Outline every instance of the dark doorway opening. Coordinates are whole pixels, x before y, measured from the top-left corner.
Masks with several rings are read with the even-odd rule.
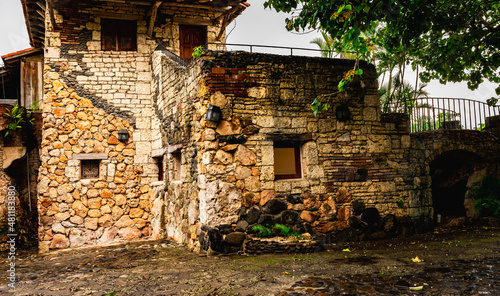
[[[206,27],[202,26],[181,25],[179,26],[180,34],[180,57],[187,59],[192,58],[193,48],[204,45],[206,42],[207,31]]]
[[[467,182],[472,173],[487,166],[483,158],[474,153],[463,150],[454,150],[443,153],[430,163],[430,172],[432,179],[432,196],[435,216],[439,214],[444,218],[449,217],[458,217],[465,216],[466,211],[464,205],[465,196],[467,191]]]

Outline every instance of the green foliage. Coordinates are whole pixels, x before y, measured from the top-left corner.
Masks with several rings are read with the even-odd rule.
[[[322,50],[321,55],[326,58],[333,58],[333,57],[335,53],[334,49],[335,45],[333,39],[324,32],[321,32],[323,38],[317,38],[313,39],[310,43],[315,44]]]
[[[200,58],[202,53],[204,50],[204,46],[196,46],[198,47],[194,47],[193,50],[192,57],[195,58]]]
[[[8,137],[10,131],[14,132],[20,129],[22,129],[22,123],[29,122],[27,123],[33,124],[34,120],[34,119],[31,114],[26,114],[26,109],[23,107],[18,105],[14,105],[11,109],[6,109],[6,111],[3,115],[7,118],[7,129],[4,133],[4,137]]]
[[[276,224],[270,228],[270,224],[266,227],[262,225],[258,224],[253,226],[252,225],[252,230],[260,237],[276,236],[287,237],[294,236],[298,236],[298,233],[287,226],[282,224]]]
[[[438,112],[437,116],[421,115],[417,115],[416,120],[415,118],[415,123],[413,123],[411,128],[412,130],[425,131],[435,130],[443,127],[443,123],[452,121],[456,120],[460,117],[460,113],[452,112]],[[419,105],[418,108],[427,108],[423,105]],[[432,111],[427,113],[432,115]]]
[[[486,101],[488,105],[488,106],[492,106],[492,107],[496,106],[496,105],[498,102],[498,98],[491,97],[490,99],[486,99],[488,100]]]
[[[323,111],[328,109],[329,108],[329,104],[327,103],[322,103],[318,98],[314,98],[316,99],[311,104],[311,108],[315,117],[319,111]]]
[[[485,215],[490,215],[495,217],[500,218],[500,180],[489,177],[483,181],[474,183],[469,192],[467,197],[476,200],[475,204],[475,208],[484,212]]]
[[[114,290],[111,292],[105,292],[103,296],[116,296],[117,292],[118,291]]]
[[[294,231],[289,227],[285,225],[281,224],[275,224],[273,227],[273,232],[277,234],[276,235],[284,237],[295,236],[296,236],[299,234],[295,231]]]
[[[399,200],[398,202],[397,200],[397,205],[399,208],[403,208],[404,206],[404,201],[403,200]]]
[[[484,79],[500,85],[500,4],[496,1],[483,1],[479,0],[461,1],[438,0],[400,1],[395,0],[381,1],[360,0],[356,1],[338,0],[267,0],[263,6],[274,8],[277,12],[293,13],[286,21],[286,29],[291,30],[317,29],[328,34],[334,41],[336,53],[347,50],[355,52],[360,58],[369,53],[374,43],[365,33],[373,31],[385,52],[401,58],[398,65],[411,64],[415,69],[418,65],[423,71],[419,74],[422,81],[427,82],[431,79],[439,79],[441,83],[466,81],[470,89],[475,90]],[[500,86],[495,91],[500,96]]]
[[[271,234],[271,230],[263,225],[258,224],[253,226],[252,225],[252,229],[255,233],[256,231],[257,236],[262,237],[270,236]]]
[[[33,101],[35,102],[31,102],[33,103],[31,104],[29,109],[33,111],[41,111],[40,101],[39,103],[39,101]]]

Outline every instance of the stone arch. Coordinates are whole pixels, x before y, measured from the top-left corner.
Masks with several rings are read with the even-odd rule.
[[[431,179],[432,202],[435,215],[440,215],[443,217],[449,217],[466,216],[466,211],[465,205],[466,195],[469,184],[469,179],[474,173],[487,167],[487,159],[479,153],[464,149],[450,149],[439,154],[435,154],[431,161],[428,162]]]

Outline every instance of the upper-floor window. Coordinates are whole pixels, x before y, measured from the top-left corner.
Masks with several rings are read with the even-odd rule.
[[[137,22],[129,20],[110,19],[106,19],[102,18],[101,21],[101,36],[102,50],[113,51],[135,51],[137,48]]]

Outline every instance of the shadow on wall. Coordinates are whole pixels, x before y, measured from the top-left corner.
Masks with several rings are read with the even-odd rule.
[[[466,193],[471,184],[470,180],[472,176],[486,168],[488,166],[486,160],[474,153],[463,150],[452,150],[439,155],[430,165],[430,171],[432,179],[432,196],[435,216],[440,215],[444,218],[449,217],[473,216],[474,208],[472,203],[468,203],[466,199]]]

